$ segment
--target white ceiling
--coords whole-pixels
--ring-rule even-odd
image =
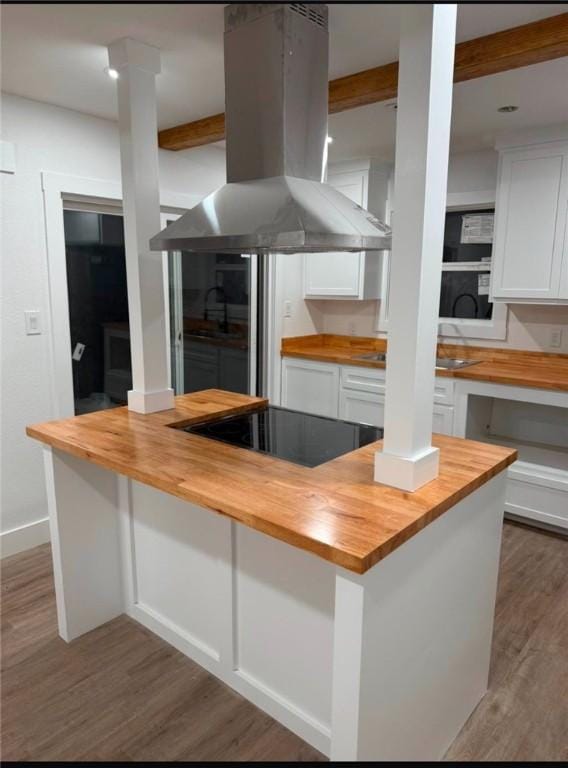
[[[458,152],[493,147],[497,136],[513,130],[538,127],[568,122],[568,57],[454,85],[452,111],[451,152]],[[334,161],[367,156],[389,159],[394,158],[396,111],[387,103],[379,103],[329,116],[329,132],[333,139],[329,158]],[[515,105],[520,108],[514,113],[498,113],[498,106]]]
[[[2,47],[2,90],[109,119],[116,119],[116,87],[104,72],[107,61],[106,45],[120,37],[129,36],[156,46],[162,50],[162,73],[158,79],[159,125],[164,128],[224,110],[223,58],[223,4],[163,4],[3,4],[0,8]],[[500,128],[559,122],[567,117],[566,94],[568,58],[457,85],[455,91],[453,141],[457,148],[473,148],[489,145]],[[390,4],[345,4],[330,5],[330,77],[336,77],[397,59],[400,6]],[[330,117],[330,132],[335,138],[330,152],[333,159],[370,154],[385,155],[392,151],[396,113],[380,103]],[[457,37],[460,41],[568,11],[568,4],[459,4]],[[498,114],[495,107],[512,103],[520,105],[519,112],[509,115]]]

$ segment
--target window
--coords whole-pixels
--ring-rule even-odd
[[[489,295],[492,265],[493,231],[494,225],[494,206],[483,208],[464,208],[456,210],[448,210],[446,214],[439,316],[440,317],[439,334],[443,336],[459,336],[467,338],[505,338],[507,305],[491,303]]]
[[[494,205],[474,205],[470,207],[450,208],[446,214],[439,314],[439,336],[468,339],[504,339],[506,335],[507,305],[502,303],[493,304],[489,297],[492,263]],[[388,266],[384,271],[387,297],[381,301],[378,325],[378,331],[388,331]]]
[[[443,255],[442,278],[439,318],[462,318],[484,320],[491,320],[493,305],[489,300],[489,281],[491,273],[491,259],[493,232],[494,208],[481,211],[451,211],[446,214]]]

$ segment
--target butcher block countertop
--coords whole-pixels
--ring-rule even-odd
[[[479,360],[477,364],[455,370],[436,369],[436,375],[505,384],[563,391],[568,391],[568,355],[505,349],[438,344],[438,357]],[[387,352],[387,342],[383,339],[325,334],[307,336],[283,338],[281,352],[282,356],[375,368],[385,368],[385,363],[356,359],[359,355],[371,352]]]
[[[27,434],[41,442],[218,513],[352,571],[363,573],[516,459],[516,450],[435,434],[432,443],[440,449],[440,477],[411,494],[373,482],[374,453],[382,444],[376,442],[312,469],[266,455],[174,429],[168,425],[194,423],[217,417],[257,409],[267,402],[261,399],[217,390],[208,390],[176,397],[174,409],[148,415],[137,414],[122,407],[27,427]]]

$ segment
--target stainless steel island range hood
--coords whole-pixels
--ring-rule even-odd
[[[283,4],[235,4],[225,7],[224,56],[225,60],[227,183],[150,240],[152,249],[236,253],[357,251],[390,249],[390,229],[374,216],[322,181],[327,151],[328,84],[328,11],[326,5],[297,3]]]

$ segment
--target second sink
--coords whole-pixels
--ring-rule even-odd
[[[454,370],[477,364],[480,361],[476,360],[449,358],[436,358],[436,369]],[[386,353],[380,353],[368,353],[355,356],[354,359],[376,362],[386,362]]]

